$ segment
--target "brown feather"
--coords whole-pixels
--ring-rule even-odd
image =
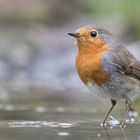
[[[122,74],[127,75],[131,77],[136,78],[138,80],[140,80],[140,62],[137,60],[135,58],[125,47],[121,46],[120,47],[116,47],[116,48],[111,50],[110,53],[111,58],[112,62],[116,65],[117,69],[118,72]]]

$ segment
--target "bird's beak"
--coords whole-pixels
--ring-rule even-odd
[[[68,35],[75,37],[80,37],[80,34],[78,33],[68,33]]]

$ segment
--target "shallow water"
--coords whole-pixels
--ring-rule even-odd
[[[0,106],[0,139],[9,140],[32,140],[30,139],[37,140],[78,140],[76,139],[83,140],[121,140],[140,140],[140,122],[138,119],[134,119],[131,123],[128,123],[125,129],[123,129],[118,125],[110,126],[108,124],[106,128],[102,128],[100,125],[105,115],[106,109],[102,112],[101,109],[93,108],[94,107],[101,103],[94,102],[93,107],[92,104],[84,103],[59,102],[53,101],[50,102],[46,101],[44,102],[40,101],[36,101],[35,103],[28,101],[21,102],[14,102],[2,104]],[[120,116],[115,116],[118,117],[120,120]],[[117,114],[115,112],[113,115]]]
[[[44,140],[48,139],[54,140],[67,139],[71,140],[76,139],[84,140],[97,139],[112,140],[110,139],[117,140],[122,140],[120,139],[129,140],[139,140],[140,138],[140,123],[138,122],[134,122],[136,123],[127,126],[127,128],[123,129],[119,127],[119,126],[112,129],[108,128],[101,128],[97,122],[88,122],[82,123],[78,122],[73,123],[61,122],[41,121],[25,121],[21,120],[19,121],[13,120],[15,121],[0,121],[0,135],[1,139],[24,139],[28,140],[32,139],[37,140],[39,139]]]

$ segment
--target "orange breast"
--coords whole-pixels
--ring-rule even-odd
[[[106,50],[104,49],[103,51],[97,52],[98,51],[94,52],[91,52],[91,49],[89,53],[88,51],[85,53],[80,54],[79,52],[76,58],[76,68],[80,77],[82,81],[86,84],[90,82],[93,82],[94,84],[101,85],[110,81],[111,79],[111,78],[108,72],[104,69],[102,65],[103,55],[104,54]]]

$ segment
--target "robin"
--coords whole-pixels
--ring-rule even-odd
[[[110,32],[105,29],[101,27],[95,26],[85,26],[87,27],[82,27],[76,30],[76,32],[72,33],[68,33],[69,35],[74,37],[76,38],[76,42],[75,43],[78,49],[78,52],[76,58],[76,68],[81,80],[82,80],[85,85],[94,93],[104,98],[107,98],[111,100],[112,106],[106,116],[102,124],[104,126],[106,126],[106,121],[109,115],[113,109],[119,99],[125,99],[126,106],[126,110],[121,125],[123,127],[125,126],[125,122],[128,115],[129,110],[130,110],[133,98],[135,98],[140,92],[140,63],[124,46],[120,41],[113,36]]]

